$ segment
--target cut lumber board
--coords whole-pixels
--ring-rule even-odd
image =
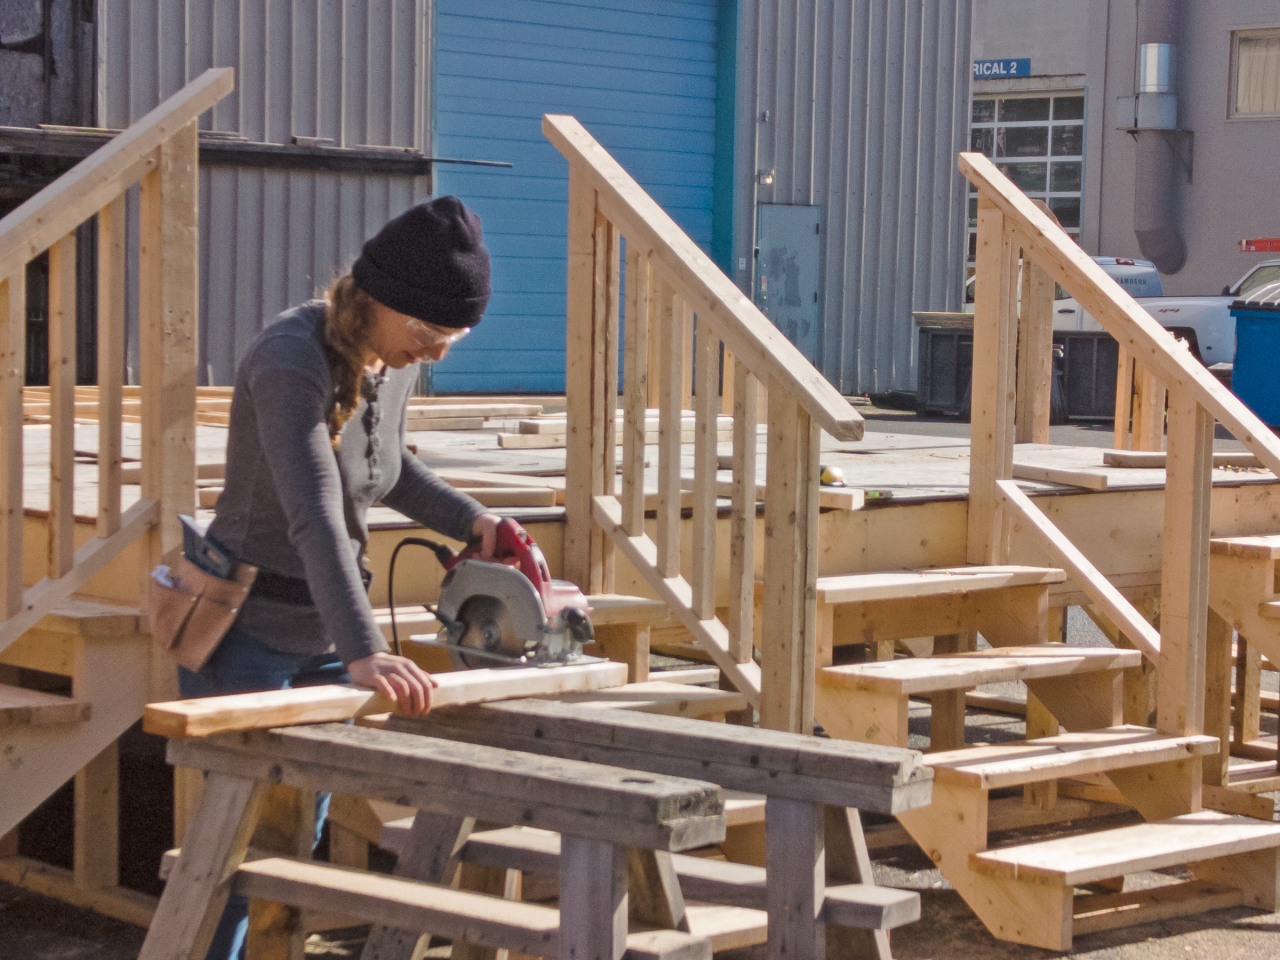
[[[989,790],[1136,766],[1176,761],[1218,752],[1218,739],[1208,736],[1164,736],[1149,728],[1134,726],[1122,726],[1070,734],[927,754],[924,762],[933,769],[936,782],[956,784],[976,789]]]
[[[484,506],[496,508],[529,507],[556,507],[558,495],[556,490],[545,486],[503,487],[472,487],[454,486],[457,491],[473,497]]]
[[[536,956],[559,956],[560,912],[551,907],[350,869],[274,856],[242,864],[235,877],[235,893],[309,909],[352,915],[373,923],[412,929],[494,948],[508,948]],[[648,931],[628,936],[625,957],[629,960],[710,960],[710,945],[697,936],[673,931]]]
[[[364,714],[388,712],[394,704],[372,691],[351,686],[328,685],[149,704],[144,711],[144,729],[153,734],[174,738],[206,736],[221,732],[269,728],[294,724],[345,721]],[[481,669],[436,675],[431,705],[436,708],[506,699],[621,686],[626,682],[626,664],[605,662],[548,668]]]
[[[1017,479],[1074,486],[1099,491],[1108,490],[1108,482],[1106,474],[1014,462],[1012,469],[1012,476]]]
[[[1059,643],[1017,647],[1005,647],[962,654],[850,664],[823,668],[818,673],[818,685],[844,690],[870,690],[904,695],[977,686],[981,684],[1014,680],[1032,680],[1069,674],[1132,668],[1142,664],[1142,651],[1095,647],[1077,647]]]
[[[911,571],[820,577],[816,583],[820,602],[834,604],[929,597],[1031,585],[1059,583],[1065,581],[1065,573],[1061,569],[1019,566],[971,566]]]
[[[42,726],[89,721],[92,717],[92,704],[85,701],[7,685],[0,685],[0,728],[19,726]]]
[[[620,709],[668,716],[701,717],[746,709],[750,704],[743,695],[735,691],[727,691],[655,679],[604,690],[550,695],[547,699],[554,702],[572,704],[584,709],[601,710]]]
[[[1078,886],[1134,872],[1147,871],[1280,846],[1280,824],[1202,810],[1165,820],[971,854],[970,867],[982,875],[1011,880],[1055,879],[1067,886]]]
[[[1103,450],[1103,463],[1107,466],[1125,468],[1165,469],[1167,453],[1163,451]],[[1213,454],[1213,467],[1218,468],[1261,468],[1261,462],[1257,456],[1251,453],[1239,453],[1217,452]]]
[[[1078,897],[1073,906],[1073,935],[1077,936],[1144,923],[1151,923],[1238,905],[1244,902],[1245,897],[1242,890],[1211,881],[1194,880],[1142,890]]]
[[[417,432],[459,430],[483,430],[486,420],[482,417],[440,417],[422,418],[411,415],[406,422],[405,432]]]
[[[567,419],[561,415],[541,418],[521,420],[518,425],[519,433],[529,435],[551,435],[567,433]],[[655,410],[645,419],[645,429],[647,433],[656,433],[659,429],[659,419]],[[696,419],[692,412],[686,412],[681,419],[681,430],[686,431],[695,429]],[[718,416],[716,420],[718,430],[731,429],[734,419],[730,416]],[[623,417],[620,413],[616,420],[619,430],[623,423]]]
[[[411,398],[407,406],[408,420],[442,418],[468,418],[491,419],[496,418],[511,419],[541,415],[542,408],[540,404],[496,403],[471,403],[459,402],[426,404],[420,402],[421,398]]]
[[[566,447],[566,434],[523,434],[497,433],[499,447],[506,449],[552,449]],[[718,429],[717,434],[717,443],[732,443],[732,429]],[[691,427],[681,431],[681,444],[693,444],[696,431]],[[657,445],[659,437],[658,430],[645,432],[645,445]]]
[[[1235,557],[1263,561],[1273,561],[1280,558],[1280,536],[1273,535],[1225,537],[1210,538],[1210,553],[1214,555]]]

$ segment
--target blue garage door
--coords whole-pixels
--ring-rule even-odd
[[[437,0],[434,112],[435,156],[512,161],[512,170],[437,164],[435,193],[458,195],[481,215],[493,264],[493,297],[484,322],[433,373],[435,389],[442,392],[560,391],[564,390],[567,191],[567,162],[540,132],[543,113],[572,113],[706,251],[711,245],[716,82],[716,0]]]

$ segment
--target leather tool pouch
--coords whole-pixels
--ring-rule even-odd
[[[169,586],[162,583],[153,575],[149,582],[149,615],[153,639],[180,665],[197,672],[210,657],[233,623],[251,587],[258,567],[243,563],[237,564],[232,580],[227,580],[205,572],[185,557],[180,547],[165,558],[169,569]]]

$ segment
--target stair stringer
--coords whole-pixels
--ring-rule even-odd
[[[1260,613],[1260,604],[1277,599],[1275,589],[1275,561],[1266,559],[1210,554],[1209,607],[1225,620],[1273,663],[1280,662],[1280,620],[1264,617]]]
[[[105,637],[77,638],[73,696],[92,703],[92,719],[79,723],[49,726],[14,726],[0,731],[0,836],[9,831],[139,719],[148,700],[151,659],[150,637],[142,633]]]
[[[1060,950],[1070,949],[1074,890],[1058,882],[1017,882],[984,876],[971,870],[970,855],[987,850],[988,795],[985,790],[934,781],[932,806],[896,814],[901,824],[925,852],[987,928],[998,939]]]

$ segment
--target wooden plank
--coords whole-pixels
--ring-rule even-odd
[[[0,273],[0,556],[4,561],[0,587],[0,614],[7,619],[19,613],[23,604],[23,540],[24,506],[23,472],[24,468],[22,390],[25,377],[26,307],[25,264],[6,278]],[[0,634],[0,649],[7,645],[6,639]]]
[[[632,769],[685,774],[693,771],[730,789],[882,812],[894,812],[927,803],[932,776],[924,770],[919,752],[852,742],[807,737],[776,731],[629,712],[592,713],[569,705],[532,699],[435,713],[423,718],[394,717],[387,727],[462,741],[610,764]]]
[[[826,857],[826,890],[824,896],[823,917],[828,923],[826,934],[826,953],[829,960],[892,960],[887,929],[919,919],[920,897],[900,897],[905,891],[888,890],[875,886],[873,867],[863,830],[859,810],[828,806],[824,810],[824,841]],[[832,903],[838,892],[860,890],[856,898],[864,908],[856,914],[837,913]],[[865,912],[873,901],[883,902],[885,909],[878,916]],[[885,893],[900,895],[892,900],[884,898]]]
[[[933,597],[1034,585],[1060,583],[1066,579],[1062,570],[1052,568],[1011,565],[991,565],[936,568],[923,570],[821,577],[817,583],[817,594],[826,603],[839,604]]]
[[[494,403],[480,402],[470,403],[456,400],[425,405],[420,402],[424,398],[411,397],[407,409],[408,421],[424,421],[438,419],[507,419],[542,415],[542,404],[520,403]],[[210,401],[202,401],[202,408],[216,409],[207,405]],[[229,410],[229,403],[220,408],[225,412]]]
[[[826,928],[821,915],[825,896],[824,807],[814,803],[769,796],[766,805],[766,834],[768,881],[766,898],[769,922],[768,957],[772,960],[820,960],[826,956]]]
[[[1082,487],[1090,490],[1101,491],[1108,489],[1108,477],[1104,474],[1015,462],[1012,466],[1012,476],[1018,479]]]
[[[1014,430],[1013,408],[1016,340],[1016,294],[1018,243],[1011,223],[983,193],[978,198],[978,221],[974,325],[970,471],[966,559],[971,563],[1001,563],[1005,557],[1004,534],[996,482],[1011,479]]]
[[[1048,443],[1052,385],[1054,374],[1052,327],[1055,291],[1052,278],[1036,264],[1024,256],[1022,274],[1021,317],[1019,327],[1016,436],[1016,442]]]
[[[811,501],[817,487],[819,440],[817,427],[784,391],[770,389],[768,415],[767,490],[765,504],[764,593],[761,611],[762,673],[760,720],[762,727],[808,733],[813,729],[814,675],[817,664],[816,570],[817,566],[816,519],[818,506]]]
[[[680,437],[681,385],[685,376],[682,366],[682,337],[683,305],[675,299],[669,286],[664,281],[659,288],[658,340],[660,352],[659,383],[659,421],[658,507],[655,539],[657,547],[657,570],[665,578],[672,578],[680,574]]]
[[[150,704],[144,714],[144,729],[153,734],[169,737],[202,737],[227,731],[261,729],[292,724],[345,721],[366,714],[386,712],[394,705],[373,691],[352,686],[326,685]],[[483,702],[490,700],[544,695],[575,690],[592,690],[619,686],[626,682],[626,665],[607,662],[557,667],[553,670],[535,668],[470,670],[433,675],[432,708]]]
[[[1232,701],[1232,717],[1233,723],[1232,740],[1235,751],[1243,754],[1245,745],[1257,740],[1260,733],[1260,654],[1256,646],[1240,635],[1236,646],[1235,679]]]
[[[684,896],[674,866],[674,855],[665,851],[655,851],[632,848],[627,852],[627,882],[630,919],[662,928],[690,932]]]
[[[95,912],[145,929],[152,923],[159,898],[118,886],[104,889],[86,889],[76,885],[72,871],[50,865],[34,859],[20,856],[0,857],[0,880],[19,888],[75,906],[88,908]]]
[[[1143,727],[1124,726],[1097,730],[1048,736],[1026,741],[969,748],[927,755],[924,762],[933,770],[937,782],[950,782],[988,790],[1067,777],[1076,777],[1128,767],[1162,763],[1213,753],[1218,748],[1215,739],[1207,736],[1167,737]]]
[[[714,689],[654,679],[641,682],[631,682],[624,686],[596,692],[557,694],[549,698],[555,702],[572,704],[589,709],[612,710],[629,710],[653,714],[688,717],[705,717],[745,709],[749,704],[743,695],[734,691]]]
[[[1113,450],[1103,450],[1103,465],[1124,468],[1165,469],[1167,454],[1163,451]],[[1263,465],[1256,455],[1249,453],[1215,452],[1212,458],[1214,468],[1258,468]]]
[[[791,394],[795,402],[804,406],[820,427],[839,440],[861,439],[863,419],[827,380],[700,249],[573,117],[547,114],[543,119],[543,133],[570,161],[570,168],[589,180],[599,194],[599,203],[612,223],[620,228],[629,241],[650,250],[655,267],[696,312],[714,314],[719,322],[719,334],[733,354],[758,375],[779,377],[778,388]]]
[[[1115,404],[1114,410],[1113,447],[1118,451],[1128,450],[1132,442],[1131,427],[1131,419],[1133,403],[1133,377],[1134,363],[1123,344],[1118,344],[1118,351]]]
[[[475,431],[484,429],[486,423],[483,417],[468,417],[448,418],[442,417],[418,418],[411,415],[406,422],[405,431],[410,432],[441,431],[458,430]],[[199,415],[202,423],[210,425],[229,425],[229,414],[203,414]]]
[[[716,480],[717,468],[716,424],[719,404],[718,386],[720,341],[705,318],[700,318],[697,333],[697,347],[694,369],[697,380],[694,464],[694,492],[690,538],[691,560],[689,578],[692,595],[692,611],[700,620],[713,619],[716,615],[716,572],[717,484]]]
[[[1203,810],[1155,823],[1147,823],[979,853],[970,858],[971,867],[981,875],[1014,879],[1055,878],[1068,885],[1078,886],[1128,873],[1160,869],[1181,864],[1259,850],[1272,850],[1280,845],[1280,825]]]
[[[7,685],[0,685],[0,728],[23,726],[45,726],[88,721],[92,716],[92,704],[86,701]]]
[[[1052,561],[1060,564],[1075,583],[1084,590],[1092,602],[1102,609],[1136,647],[1154,659],[1158,657],[1161,647],[1160,636],[1132,605],[1098,570],[1070,540],[1010,481],[999,481],[997,485],[1006,507],[1015,513],[1014,523],[1022,523],[1025,530],[1036,539]]]
[[[1280,476],[1280,440],[1185,349],[1177,348],[1170,334],[1128,295],[1088,254],[1050,222],[985,156],[965,151],[959,158],[960,171],[1007,215],[1016,217],[1032,257],[1117,339],[1138,362],[1150,368],[1167,387],[1175,392],[1190,388],[1193,397],[1268,467]]]
[[[1203,762],[1203,781],[1206,785],[1223,786],[1228,783],[1228,772],[1230,752],[1226,747],[1231,741],[1232,685],[1232,626],[1210,608],[1207,615],[1205,667],[1204,733],[1217,738],[1224,748],[1219,750],[1216,757],[1207,757]]]
[[[471,488],[457,485],[456,490],[474,498],[484,506],[497,508],[506,507],[546,507],[555,506],[557,502],[557,491],[549,487],[542,486],[514,487],[481,487]]]
[[[60,579],[44,578],[22,592],[18,611],[0,624],[0,651],[11,644],[121,553],[159,519],[159,505],[155,500],[144,499],[138,501],[124,513],[120,530],[108,538],[93,537],[77,550],[72,570]]]
[[[1205,660],[1209,578],[1210,505],[1214,418],[1185,391],[1173,395],[1169,413],[1169,446],[1162,546],[1162,567],[1159,680],[1157,691],[1157,729],[1166,734],[1200,733],[1203,729]],[[1189,812],[1198,808],[1198,775],[1191,804]]]
[[[98,535],[106,538],[120,528],[120,493],[122,461],[121,410],[125,369],[125,311],[126,215],[125,200],[122,194],[98,212],[98,286],[97,295],[98,317],[98,447],[97,460],[99,495]]]
[[[1060,677],[1068,674],[1101,672],[1131,668],[1141,661],[1141,652],[1107,647],[1078,647],[1061,644],[1044,644],[1031,646],[997,648],[943,657],[912,658],[858,663],[823,668],[819,673],[819,685],[831,690],[876,692],[906,696],[940,690],[972,687],[987,683]]]
[[[758,448],[759,382],[740,361],[735,360],[731,368],[726,366],[725,382],[733,381],[733,439],[730,538],[729,609],[728,621],[729,653],[739,663],[750,662],[754,655],[753,635],[755,572],[755,549],[757,486],[756,479]]]
[[[627,851],[611,843],[567,836],[562,836],[559,874],[560,888],[560,957],[564,960],[587,958],[594,960],[619,960],[625,950],[628,926]]]
[[[73,874],[76,885],[86,889],[102,890],[117,887],[119,880],[119,750],[117,741],[113,741],[76,774],[74,787]]]
[[[308,790],[358,791],[371,799],[397,802],[439,814],[470,816],[499,823],[520,823],[611,843],[678,851],[721,841],[726,833],[720,788],[704,781],[666,775],[636,776],[632,770],[432,738],[387,729],[375,730],[339,723],[223,734],[213,738],[169,741],[169,758],[172,763],[204,770],[237,770],[250,777],[272,777],[281,784]]]
[[[99,210],[155,166],[155,149],[182,127],[210,108],[234,88],[234,69],[216,68],[203,72],[89,157],[0,220],[0,277],[8,277],[22,270],[25,264]]]
[[[595,189],[572,165],[569,172],[568,275],[566,310],[566,384],[571,387],[566,396],[567,433],[564,553],[564,578],[581,586],[589,586],[592,567],[591,546],[593,531],[591,521],[591,467],[595,459],[592,406],[594,277],[596,197]]]
[[[74,552],[74,391],[76,372],[76,238],[74,230],[53,244],[49,251],[48,328],[48,373],[51,403],[49,498],[47,576],[59,579],[70,570]]]
[[[594,366],[596,373],[592,380],[593,398],[593,453],[591,497],[615,492],[617,431],[616,427],[618,372],[620,234],[616,228],[597,213],[596,232],[596,300],[593,312]],[[591,529],[592,566],[588,592],[613,592],[615,560],[612,541],[592,524]]]
[[[1245,900],[1242,890],[1211,881],[1194,880],[1150,889],[1098,895],[1078,898],[1075,902],[1072,934],[1079,936],[1135,925],[1158,922],[1238,905]]]
[[[185,851],[173,867],[138,960],[183,960],[206,953],[232,885],[236,870],[244,857],[267,786],[236,776],[214,774],[208,778],[198,807],[184,841]]]
[[[649,367],[651,290],[653,279],[648,256],[635,246],[629,244],[626,276],[627,296],[624,386],[626,393],[624,406],[622,486],[620,501],[623,508],[623,530],[628,536],[644,533],[644,452],[650,373]]]

